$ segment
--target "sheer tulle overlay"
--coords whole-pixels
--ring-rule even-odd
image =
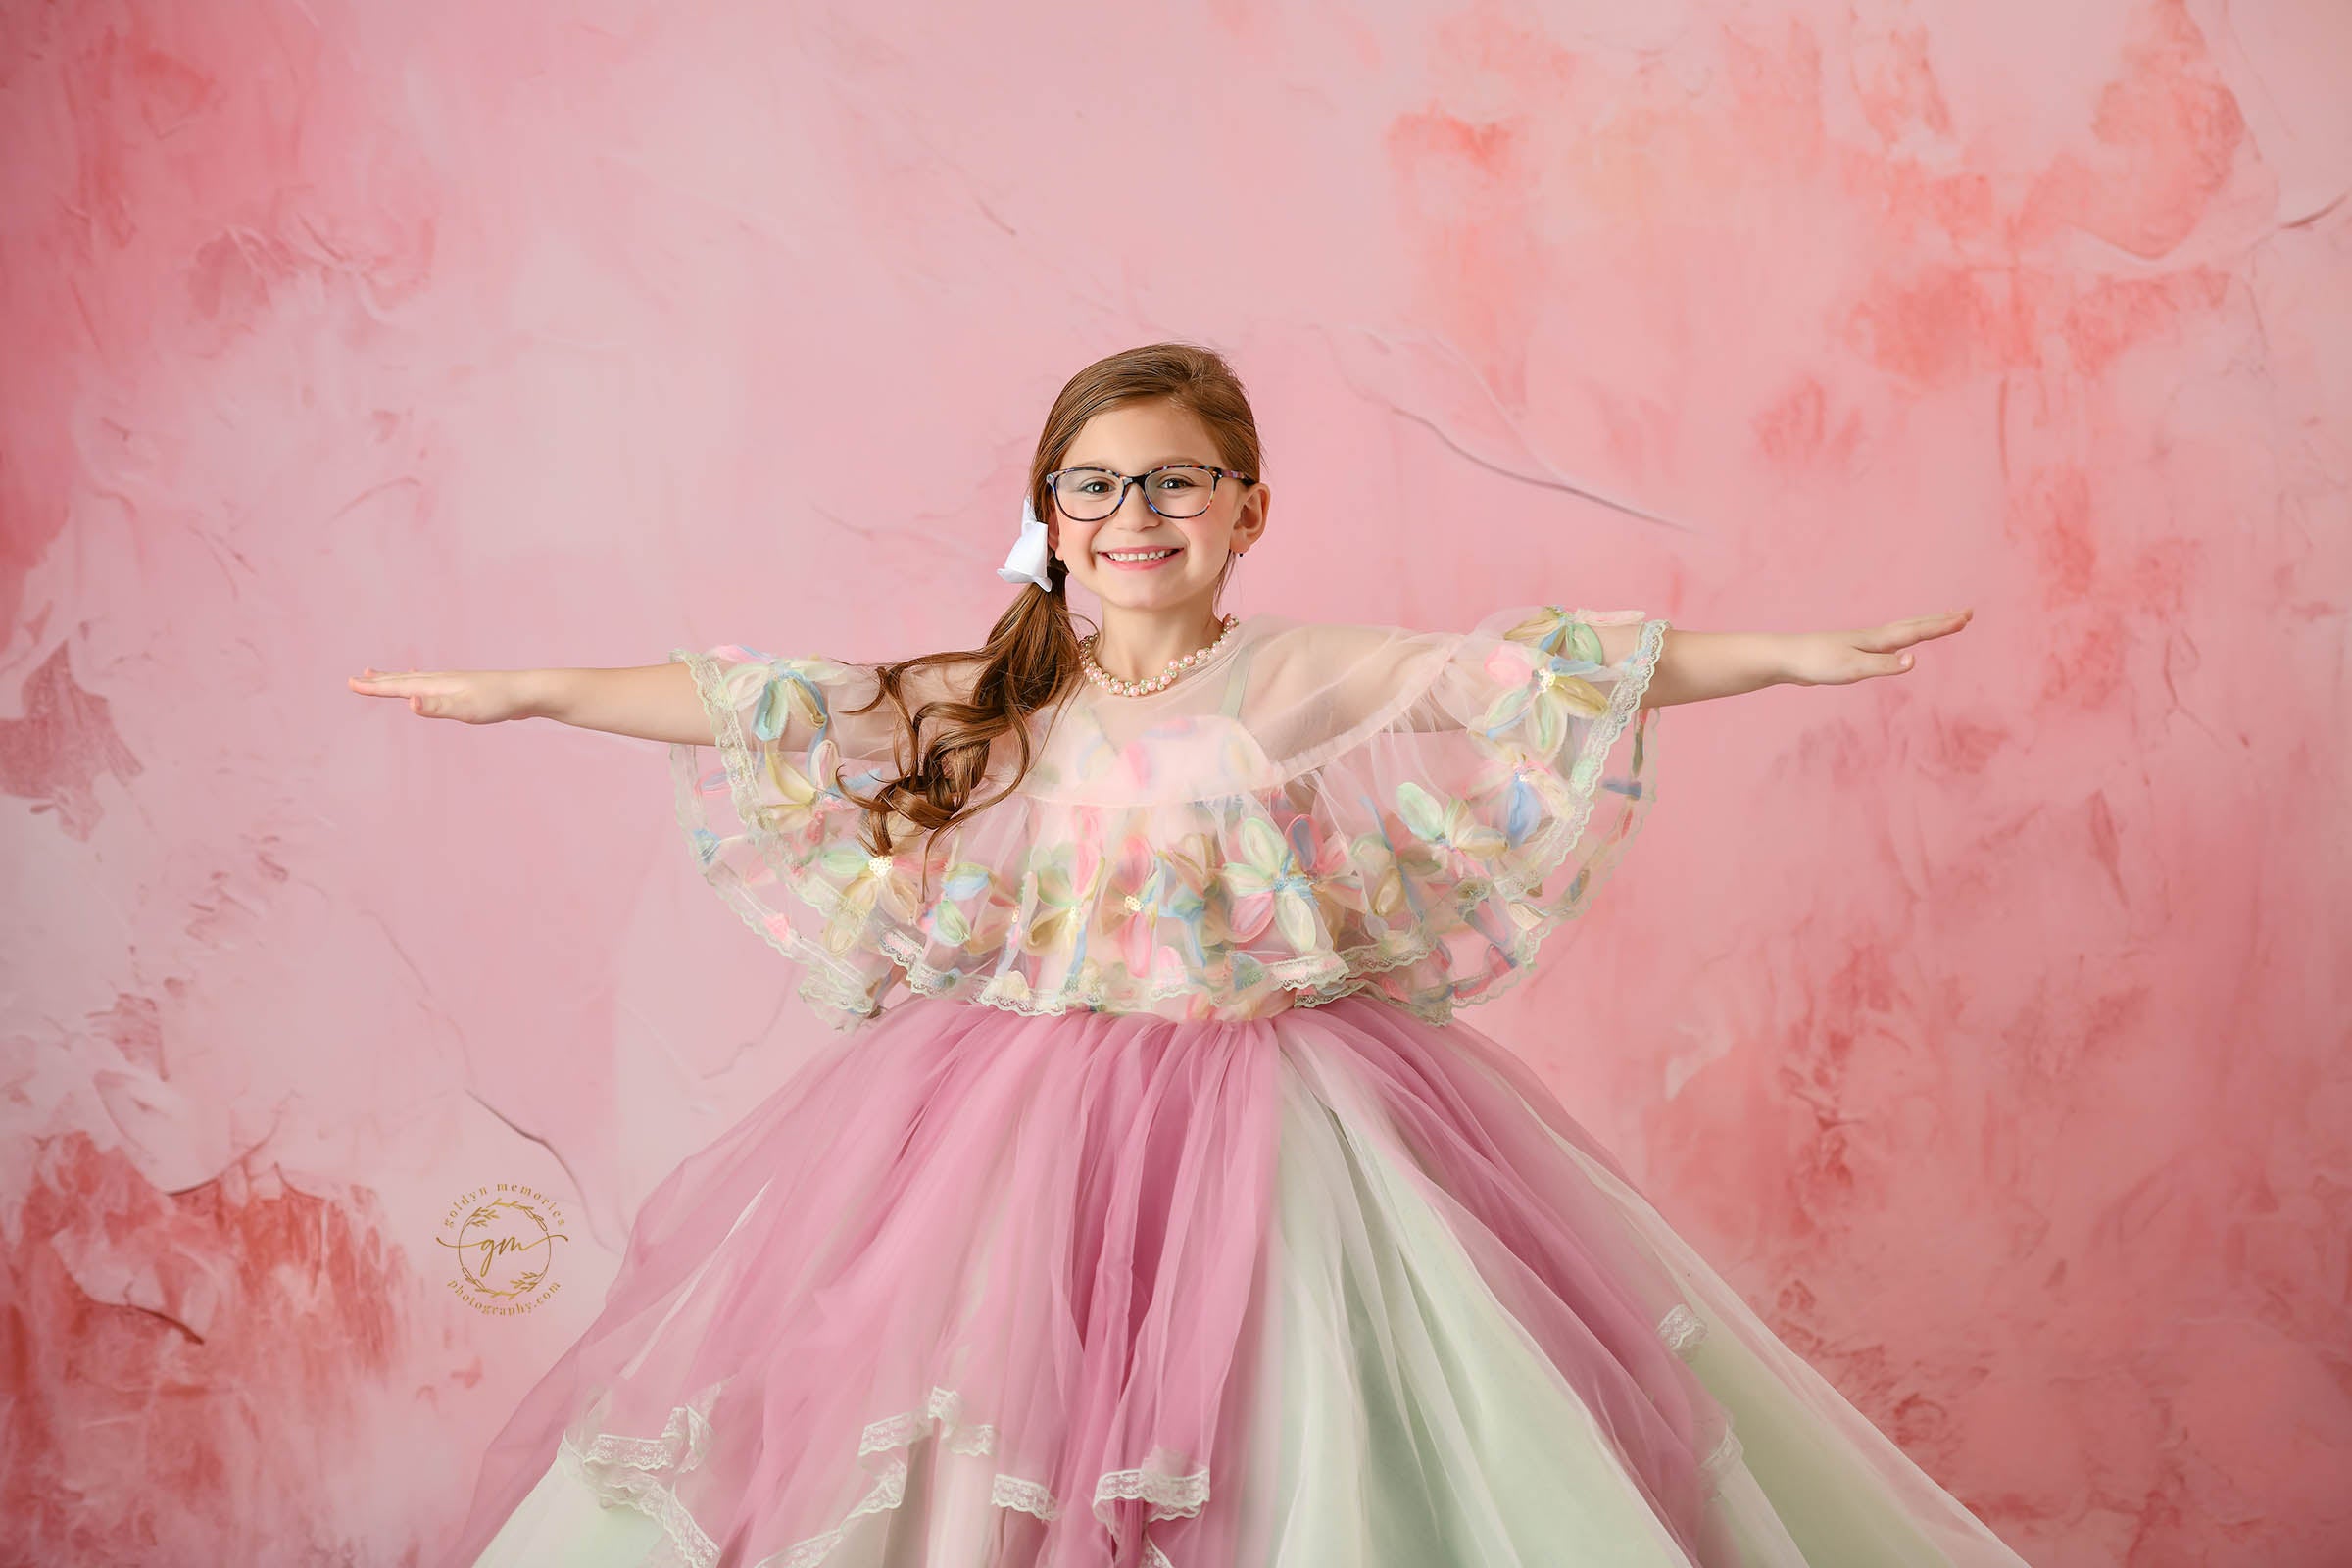
[[[700,870],[751,927],[803,969],[801,994],[838,1035],[746,1119],[675,1170],[643,1205],[602,1315],[524,1399],[487,1456],[453,1563],[709,1568],[1298,1568],[1528,1564],[2009,1568],[2020,1560],[1763,1326],[1517,1059],[1455,1015],[1520,979],[1548,936],[1587,907],[1650,806],[1654,710],[1641,707],[1667,622],[1544,605],[1502,610],[1466,634],[1307,623],[1262,614],[1160,694],[1114,700],[1081,684],[1035,716],[1028,771],[1007,736],[975,799],[1009,792],[946,833],[872,854],[848,795],[904,764],[875,667],[741,648],[683,651],[712,721],[713,745],[673,747],[676,810]],[[912,676],[907,708],[956,691],[950,672]]]
[[[1604,1150],[1498,1045],[1458,1020],[1437,1027],[1380,1000],[1352,997],[1260,1018],[1201,1023],[1139,1014],[1028,1015],[925,997],[837,1042],[730,1132],[681,1165],[643,1205],[604,1314],[525,1399],[489,1453],[455,1562],[958,1568],[1056,1564],[2017,1564],[2017,1558],[1769,1332],[1659,1218]]]
[[[874,665],[765,654],[737,645],[671,654],[691,666],[714,725],[715,748],[673,747],[678,813],[705,875],[755,931],[806,967],[800,995],[826,1020],[847,1028],[875,1013],[891,985],[1024,1012],[1150,1010],[1180,1018],[1239,1017],[1370,990],[1437,1022],[1522,977],[1546,933],[1591,904],[1649,807],[1645,735],[1657,715],[1639,707],[1669,623],[1639,613],[1530,606],[1496,612],[1468,633],[1301,622],[1267,612],[1247,617],[1224,650],[1158,694],[1111,699],[1081,681],[1034,721],[1027,771],[1007,739],[973,798],[993,803],[926,844],[902,833],[889,856],[869,854],[851,794],[902,769],[892,702],[858,712],[878,690]],[[950,690],[935,668],[913,673],[907,709]]]

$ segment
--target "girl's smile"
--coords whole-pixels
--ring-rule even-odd
[[[1109,551],[1098,550],[1096,555],[1114,569],[1125,571],[1149,571],[1165,565],[1181,555],[1182,547],[1164,546],[1160,547],[1142,547]]]

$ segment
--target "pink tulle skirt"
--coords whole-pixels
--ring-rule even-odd
[[[1460,1019],[1439,1027],[1364,996],[1227,1023],[1103,1012],[1031,1016],[942,999],[913,998],[841,1038],[728,1132],[674,1170],[644,1203],[602,1314],[523,1400],[489,1451],[451,1564],[761,1568],[1200,1568],[1238,1564],[2017,1565],[2022,1561],[1763,1326],[1519,1061]]]

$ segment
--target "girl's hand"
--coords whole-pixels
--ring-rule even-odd
[[[423,716],[454,719],[471,724],[485,724],[533,716],[527,671],[489,671],[377,672],[370,666],[349,681],[351,689],[364,695],[405,699],[412,712]]]
[[[1973,608],[1958,612],[1912,617],[1862,630],[1792,634],[1787,638],[1783,683],[1797,685],[1842,685],[1877,676],[1899,674],[1914,666],[1914,655],[1897,652],[1917,643],[1958,632],[1973,616]]]

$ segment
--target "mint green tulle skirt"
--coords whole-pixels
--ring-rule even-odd
[[[472,1510],[447,1562],[478,1568],[1418,1568],[1576,1563],[1579,1568],[2021,1568],[2022,1559],[1773,1334],[1516,1057],[1459,1019],[1438,1026],[1367,998],[1213,1025],[1117,1013],[1036,1016],[920,998],[843,1039],[666,1181],[644,1204],[601,1317],[530,1393],[485,1457]]]

